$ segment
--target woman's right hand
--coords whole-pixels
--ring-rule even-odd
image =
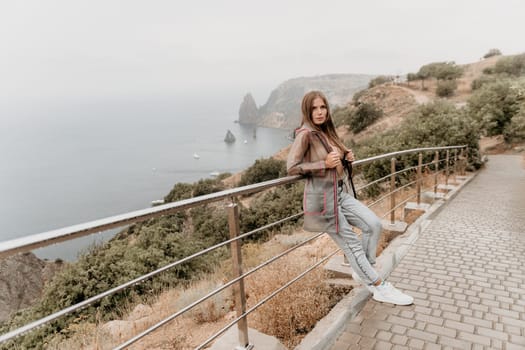
[[[325,167],[329,169],[337,167],[340,163],[341,165],[341,159],[339,158],[339,154],[337,151],[333,151],[329,153],[328,154],[325,160]]]

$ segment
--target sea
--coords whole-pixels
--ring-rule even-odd
[[[200,179],[211,178],[215,172],[238,172],[250,166],[258,159],[268,157],[290,144],[289,130],[257,127],[236,123],[241,96],[237,98],[216,96],[204,99],[172,96],[161,98],[102,98],[29,102],[1,107],[0,122],[0,242],[149,207],[152,201],[162,199],[178,182],[192,183]],[[38,249],[33,252],[40,258],[73,261],[90,246],[110,239],[119,229],[109,231]],[[228,129],[236,136],[236,142],[229,144],[224,141]]]

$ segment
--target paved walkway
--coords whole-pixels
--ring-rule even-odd
[[[525,349],[525,170],[520,156],[492,156],[484,170],[474,179],[436,216],[388,279],[398,287],[414,296],[416,302],[410,306],[392,306],[369,299],[361,313],[348,323],[331,350],[366,349],[502,349],[506,350]]]

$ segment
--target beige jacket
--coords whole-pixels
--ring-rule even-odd
[[[306,175],[306,181],[303,200],[304,218],[304,229],[308,231],[319,232],[338,232],[339,228],[337,212],[337,175],[335,169],[327,169],[325,166],[325,161],[328,151],[319,138],[326,140],[323,134],[315,130],[307,124],[305,124],[296,130],[295,139],[290,150],[287,161],[287,171],[289,175]]]

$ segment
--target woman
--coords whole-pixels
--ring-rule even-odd
[[[311,91],[302,98],[302,122],[295,134],[295,139],[288,156],[287,167],[289,175],[307,175],[303,201],[304,213],[304,229],[310,231],[327,232],[344,253],[348,259],[353,271],[352,275],[354,279],[364,284],[373,294],[374,300],[400,305],[408,305],[413,303],[413,298],[403,293],[381,278],[374,268],[377,244],[381,231],[381,222],[370,209],[347,193],[348,187],[345,181],[346,177],[342,159],[351,162],[355,159],[351,150],[347,149],[338,136],[330,114],[330,109],[326,98],[320,91]],[[352,225],[362,230],[361,240],[352,229]]]

